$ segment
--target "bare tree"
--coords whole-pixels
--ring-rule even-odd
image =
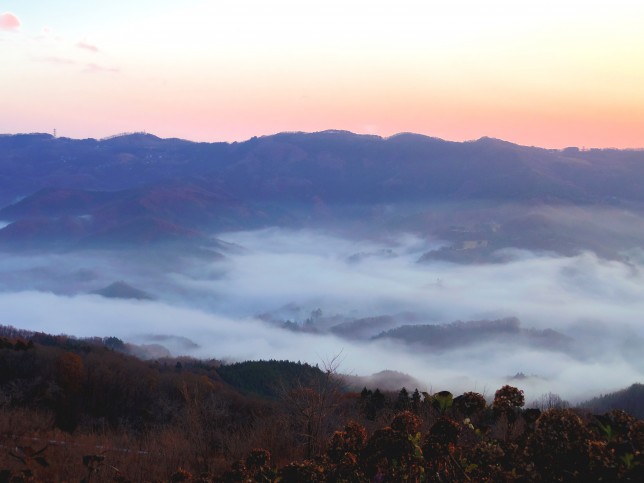
[[[557,394],[550,392],[543,394],[530,405],[543,411],[551,409],[566,409],[570,407],[569,402],[564,400]]]
[[[341,354],[338,354],[323,362],[322,374],[312,382],[305,384],[298,382],[295,388],[288,390],[282,391],[282,398],[287,412],[287,416],[298,437],[303,440],[305,447],[305,457],[310,458],[319,453],[330,436],[333,430],[338,424],[339,409],[343,387],[343,383],[337,375]]]

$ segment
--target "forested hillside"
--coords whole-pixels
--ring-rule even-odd
[[[581,404],[582,407],[587,408],[595,412],[599,413],[611,410],[615,408],[619,408],[624,410],[641,419],[644,418],[644,384],[636,383],[625,389],[596,397]]]
[[[322,369],[286,361],[258,361],[233,364],[184,358],[142,361],[126,354],[136,349],[116,338],[77,339],[2,327],[0,331],[0,445],[0,476],[3,481],[45,480],[86,481],[351,481],[516,481],[586,481],[598,479],[635,481],[643,476],[644,422],[615,409],[597,417],[585,409],[525,409],[523,391],[507,385],[487,397],[471,391],[455,398],[448,390],[430,394],[403,388],[395,393],[366,388],[358,393],[346,391],[333,365]]]

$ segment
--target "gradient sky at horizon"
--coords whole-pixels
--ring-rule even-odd
[[[491,136],[522,144],[550,147],[644,147],[644,1],[567,1],[455,0],[448,2],[405,0],[392,1],[330,0],[121,1],[93,2],[70,0],[63,3],[0,0],[0,132],[52,132],[71,137],[102,137],[120,132],[145,131],[161,136],[203,141],[231,141],[278,132],[340,129],[386,136],[408,130],[455,141]]]

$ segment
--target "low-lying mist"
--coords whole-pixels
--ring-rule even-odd
[[[424,390],[476,390],[489,395],[508,382],[525,390],[528,401],[550,391],[574,401],[621,388],[644,379],[641,351],[644,346],[644,294],[643,259],[634,251],[628,263],[603,259],[588,251],[570,257],[508,248],[496,254],[501,263],[463,265],[443,261],[417,262],[423,254],[444,244],[439,240],[428,240],[408,234],[383,235],[358,240],[321,231],[274,229],[218,234],[219,239],[235,245],[220,258],[186,251],[168,257],[144,251],[92,251],[39,255],[0,254],[0,323],[26,329],[83,336],[115,336],[137,343],[149,343],[158,334],[188,337],[199,349],[168,346],[174,353],[229,360],[269,358],[322,363],[340,353],[340,372],[367,375],[387,369],[408,373],[418,380]],[[516,316],[523,330],[545,331],[550,329],[571,340],[568,345],[554,347],[532,344],[529,337],[517,345],[492,333],[477,342],[440,348],[389,337],[370,338],[386,330],[409,324],[449,324],[456,321],[492,321]],[[117,299],[89,293],[120,280],[151,295],[155,300]],[[362,327],[349,337],[337,327]],[[518,373],[526,377],[508,379]]]

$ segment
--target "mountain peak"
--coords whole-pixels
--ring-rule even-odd
[[[132,299],[143,300],[153,300],[154,298],[146,292],[130,285],[123,281],[117,281],[101,289],[96,290],[90,293],[100,295],[107,298]]]

